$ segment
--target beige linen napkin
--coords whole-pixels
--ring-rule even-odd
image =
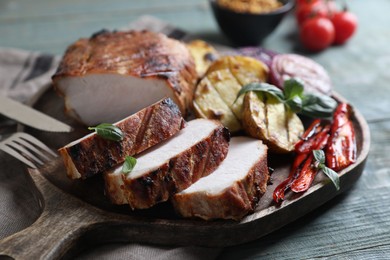
[[[0,95],[5,95],[20,101],[28,103],[31,98],[38,95],[50,85],[51,78],[59,62],[59,57],[40,53],[6,48],[0,48]],[[33,186],[30,179],[21,170],[24,166],[14,159],[0,152],[0,240],[31,225],[40,214],[38,200],[35,195]],[[117,243],[95,246],[80,254],[76,259],[165,259],[169,260],[180,259],[215,259],[221,250],[217,248],[183,247],[171,247],[148,245],[132,243]],[[149,16],[145,16],[131,24],[126,29],[145,29],[162,32],[173,38],[179,39],[190,38],[185,32],[177,29],[166,23]],[[3,124],[9,120],[0,116],[0,135],[8,129],[5,129],[13,124]]]
[[[48,86],[51,81],[50,77],[54,72],[58,63],[58,58],[51,55],[47,55],[39,53],[7,48],[0,48],[0,95],[8,96],[22,102],[27,102],[41,91]],[[24,166],[16,160],[1,152],[0,162],[0,239],[1,239],[29,226],[39,215],[38,199],[34,195],[34,191],[32,188],[31,181],[23,171]],[[0,115],[0,138],[4,134],[8,134],[16,130],[16,123]]]

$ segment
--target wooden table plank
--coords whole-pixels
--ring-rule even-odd
[[[29,17],[23,16],[13,20],[10,22],[0,14],[0,35],[7,35],[7,37],[0,37],[0,46],[5,47],[15,47],[30,50],[43,51],[56,54],[62,54],[67,46],[81,37],[89,37],[92,33],[104,28],[112,30],[125,27],[131,22],[136,20],[142,14],[149,14],[176,25],[177,20],[183,21],[180,26],[191,32],[197,32],[206,30],[215,32],[217,29],[209,12],[208,6],[201,2],[198,4],[187,4],[185,9],[180,6],[159,8],[140,9],[106,10],[106,12],[98,13],[84,9],[85,13],[80,14],[70,13],[64,13],[59,16],[41,16]]]
[[[120,0],[112,1],[100,0],[88,1],[70,0],[64,1],[56,0],[50,1],[46,0],[20,1],[5,0],[0,2],[0,21],[16,22],[17,20],[46,19],[61,18],[70,15],[77,15],[81,16],[86,15],[103,15],[119,13],[142,13],[149,12],[153,13],[172,12],[178,12],[186,10],[193,10],[208,5],[207,1],[191,0],[182,1],[180,0],[158,0],[138,1]]]

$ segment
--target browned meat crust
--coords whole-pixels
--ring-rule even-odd
[[[123,188],[127,197],[127,201],[132,209],[142,209],[151,207],[160,202],[167,201],[172,195],[185,189],[200,178],[209,174],[214,171],[225,158],[228,150],[230,135],[226,128],[221,125],[214,130],[210,136],[201,140],[195,145],[172,158],[156,170],[143,175],[144,176],[134,179],[129,179],[123,176],[124,186]],[[106,194],[115,201],[119,198],[116,198],[116,192],[109,189],[110,188],[108,180],[109,176],[106,175]]]
[[[104,139],[96,134],[91,134],[68,145],[59,149],[59,152],[63,159],[67,170],[68,177],[73,179],[80,178],[86,178],[98,173],[101,173],[123,162],[127,155],[131,156],[139,153],[151,147],[172,136],[185,126],[185,122],[180,111],[175,103],[171,99],[166,98],[142,110],[115,124],[115,125],[121,129],[124,135],[124,140],[117,142]]]
[[[189,51],[184,44],[176,40],[169,38],[162,34],[148,31],[138,31],[116,32],[102,31],[87,39],[83,38],[77,41],[68,48],[55,74],[52,79],[55,87],[62,94],[60,89],[57,87],[57,83],[61,78],[71,76],[75,77],[90,74],[103,74],[108,73],[113,74],[128,75],[141,78],[158,78],[166,81],[170,87],[174,90],[175,96],[175,100],[183,114],[184,114],[191,104],[197,76],[193,59]]]
[[[177,212],[184,217],[199,217],[206,220],[215,219],[230,219],[239,220],[249,213],[254,211],[256,205],[266,190],[267,184],[269,178],[266,152],[254,165],[245,178],[231,186],[218,195],[212,195],[205,193],[192,193],[188,194],[184,193],[177,194],[173,197],[172,202]]]

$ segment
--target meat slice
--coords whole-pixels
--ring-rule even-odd
[[[123,162],[126,156],[138,154],[151,147],[174,135],[184,127],[185,122],[177,105],[171,99],[166,98],[114,124],[123,131],[124,137],[122,141],[111,141],[103,138],[94,133],[92,133],[65,146],[58,150],[63,159],[67,172],[68,177],[72,179],[82,178],[86,178],[98,173],[102,173]]]
[[[265,193],[267,183],[269,176],[267,162],[267,147],[258,140],[246,137],[233,137],[231,142],[228,154],[226,158],[220,166],[211,174],[201,179],[190,187],[175,195],[172,200],[176,211],[181,215],[185,217],[198,217],[207,220],[221,218],[239,220],[248,213],[253,211],[261,196]]]
[[[114,204],[129,204],[132,209],[141,209],[148,208],[159,202],[167,201],[172,195],[188,187],[200,178],[209,174],[217,168],[220,163],[224,160],[228,150],[230,135],[228,131],[222,124],[217,121],[204,119],[198,119],[188,122],[187,126],[177,135],[170,139],[156,146],[138,157],[137,162],[132,172],[127,175],[122,173],[122,165],[112,171],[105,174],[106,193]]]
[[[197,75],[193,58],[185,45],[177,40],[171,39],[162,34],[148,31],[138,31],[116,32],[102,31],[89,38],[84,38],[77,41],[69,47],[64,55],[56,73],[52,78],[54,86],[58,93],[64,97],[66,112],[77,120],[87,125],[94,125],[104,122],[115,122],[165,97],[169,97],[177,104],[184,115],[192,101]]]

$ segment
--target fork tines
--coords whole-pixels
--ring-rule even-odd
[[[37,168],[37,165],[42,165],[46,162],[50,161],[52,157],[57,157],[57,154],[55,153],[48,147],[42,142],[36,138],[26,133],[19,132],[12,135],[0,143],[0,150],[5,152],[26,164],[27,165],[32,168]]]

